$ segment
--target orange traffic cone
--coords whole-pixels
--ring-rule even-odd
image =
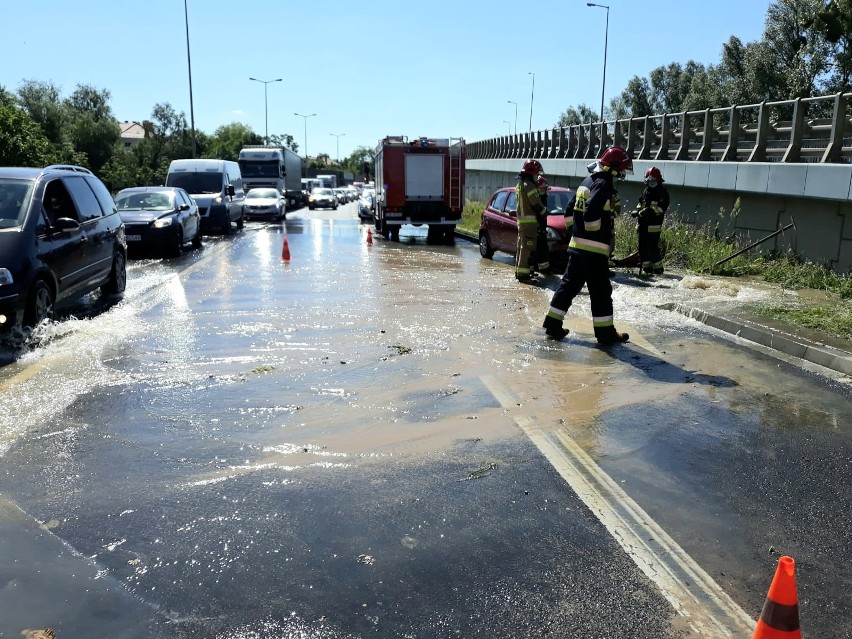
[[[372,232],[371,228],[368,228],[367,233],[367,239],[366,241],[368,245],[372,245],[373,243],[373,239]]]
[[[795,563],[793,557],[783,556],[779,560],[778,565],[752,639],[802,639],[799,621],[798,606],[795,577]]]
[[[283,242],[282,252],[281,259],[288,262],[291,258],[289,246],[288,239],[285,235]]]

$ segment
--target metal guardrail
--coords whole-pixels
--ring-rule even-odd
[[[605,121],[505,136],[467,144],[468,160],[512,158],[561,159],[595,159],[609,146],[617,145],[626,149],[636,159],[694,161],[815,163],[852,163],[852,93],[833,95],[693,111]]]

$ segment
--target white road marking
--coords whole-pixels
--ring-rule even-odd
[[[677,613],[683,617],[696,636],[705,639],[748,637],[753,631],[755,623],[694,560],[565,433],[541,431],[530,417],[518,416],[515,421],[645,575],[655,584]],[[482,381],[505,408],[515,407],[518,402],[512,391],[492,376],[482,376]]]

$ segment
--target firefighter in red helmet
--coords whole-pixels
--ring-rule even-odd
[[[624,179],[633,169],[632,158],[624,149],[614,146],[606,150],[575,192],[573,210],[573,235],[569,245],[569,261],[565,272],[552,300],[543,325],[548,336],[559,341],[569,333],[563,326],[564,318],[575,297],[586,284],[589,292],[594,330],[597,341],[603,344],[627,342],[630,335],[616,331],[613,319],[612,288],[609,278],[609,259],[614,238],[613,216],[619,201],[614,184],[614,179]]]
[[[662,274],[664,271],[660,246],[660,240],[664,216],[668,208],[670,201],[669,193],[663,185],[663,179],[660,169],[656,167],[651,167],[645,173],[644,179],[645,185],[637,207],[639,251],[641,261],[640,269],[647,273]]]
[[[534,255],[538,230],[538,217],[547,210],[542,205],[541,199],[536,180],[543,172],[543,168],[540,162],[536,160],[526,160],[518,177],[518,181],[515,189],[517,201],[517,219],[518,233],[516,251],[516,262],[515,275],[518,280],[526,282],[530,281],[533,273],[532,262]]]
[[[639,266],[640,273],[653,274],[660,274],[664,273],[660,244],[660,239],[664,217],[670,201],[669,193],[663,185],[664,181],[660,169],[654,166],[646,170],[644,177],[645,186],[634,211],[631,216],[638,219],[637,229],[638,235],[638,249],[635,253],[613,261],[614,266]]]

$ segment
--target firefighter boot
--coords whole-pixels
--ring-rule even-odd
[[[595,328],[595,335],[598,343],[606,345],[610,344],[623,343],[629,341],[629,334],[617,332],[613,326],[607,326],[609,327]]]
[[[561,340],[569,334],[569,331],[563,327],[562,322],[552,317],[546,316],[543,323],[543,327],[548,337],[557,340]]]

